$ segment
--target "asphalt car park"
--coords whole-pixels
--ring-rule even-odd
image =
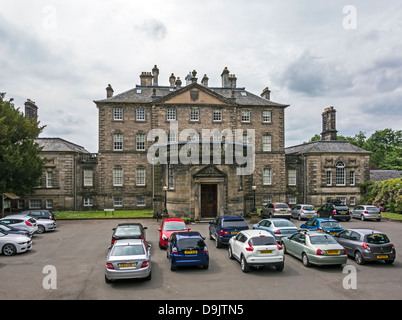
[[[396,259],[393,264],[373,263],[359,265],[350,257],[344,266],[314,266],[307,268],[293,256],[286,254],[283,272],[278,272],[273,268],[254,268],[247,273],[242,272],[238,261],[229,259],[227,245],[215,248],[215,242],[208,237],[209,223],[188,224],[192,231],[198,231],[206,239],[209,255],[209,267],[206,271],[198,266],[184,267],[172,272],[166,254],[166,250],[158,247],[160,221],[152,219],[136,219],[146,228],[146,239],[151,245],[152,279],[148,281],[139,279],[120,280],[110,284],[104,281],[105,264],[113,228],[120,223],[134,221],[123,219],[103,220],[57,221],[57,230],[47,233],[35,234],[32,239],[32,247],[30,251],[12,256],[0,256],[0,272],[1,284],[0,299],[27,300],[37,299],[86,300],[181,300],[268,300],[272,299],[291,300],[331,300],[400,299],[402,292],[402,264],[398,252],[402,245],[401,223],[383,220],[379,222],[354,220],[341,223],[344,228],[371,228],[385,232],[396,248]],[[348,288],[345,284],[351,276],[356,278],[356,288]],[[291,219],[296,226],[300,226],[303,222]],[[250,230],[253,225],[249,222]]]

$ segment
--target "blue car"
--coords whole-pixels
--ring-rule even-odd
[[[205,269],[208,269],[209,265],[209,255],[207,246],[204,241],[206,239],[198,232],[175,232],[170,235],[167,247],[167,257],[170,261],[170,266],[171,271],[175,271],[179,266],[201,266]]]
[[[337,220],[328,218],[313,218],[311,219],[310,219],[300,226],[301,229],[306,229],[312,231],[320,231],[333,235],[337,234],[344,230],[344,229]]]
[[[222,247],[222,245],[227,245],[232,237],[237,235],[240,231],[250,229],[246,221],[242,216],[236,215],[224,215],[222,216],[218,216],[215,220],[210,222],[209,229],[209,236],[211,240],[215,240],[215,246],[218,248]]]

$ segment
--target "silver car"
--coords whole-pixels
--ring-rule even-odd
[[[282,243],[285,252],[290,254],[301,260],[306,267],[310,267],[311,264],[318,265],[341,265],[347,262],[347,254],[345,249],[330,235],[317,231],[310,231],[302,230],[289,237],[282,238]]]
[[[108,283],[115,280],[122,279],[144,278],[150,281],[151,277],[151,261],[150,252],[151,246],[150,244],[146,245],[143,239],[125,239],[123,240],[118,240],[114,242],[113,246],[109,247],[109,252],[106,259],[105,274],[105,281]]]
[[[6,234],[0,231],[0,253],[5,254],[3,255],[10,256],[19,253],[25,252],[31,249],[32,247],[32,240],[28,237],[24,235],[14,234]]]
[[[253,225],[253,229],[261,230],[265,230],[272,234],[277,242],[280,242],[282,238],[286,236],[290,236],[299,230],[298,229],[290,220],[279,218],[273,218],[271,219],[264,219]]]
[[[309,204],[298,204],[291,209],[291,217],[299,220],[306,219],[315,218],[318,216],[314,206]]]
[[[261,213],[261,217],[273,218],[273,217],[290,219],[291,215],[291,210],[287,203],[269,203],[263,207]]]
[[[372,220],[381,221],[381,215],[380,210],[376,206],[368,205],[358,205],[351,211],[352,215],[353,218],[357,218],[363,220],[361,221],[368,220]]]
[[[22,230],[28,231],[30,236],[31,236],[38,231],[37,221],[33,218],[28,216],[24,216],[19,214],[15,215],[9,215],[1,219],[0,220],[3,224],[12,226],[13,227]]]

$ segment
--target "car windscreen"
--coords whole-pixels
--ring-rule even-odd
[[[288,209],[289,208],[287,204],[276,204],[275,207],[277,209]]]
[[[313,206],[303,206],[302,209],[304,210],[311,211],[315,211],[315,207]]]
[[[311,244],[337,244],[337,242],[332,236],[328,235],[318,235],[314,236],[310,236],[310,240]]]
[[[325,222],[321,222],[321,226],[324,228],[331,229],[340,229],[343,227],[336,221],[323,221]]]
[[[224,220],[222,224],[222,227],[225,228],[231,228],[242,227],[246,227],[248,226],[245,220]]]
[[[267,245],[273,245],[277,243],[273,237],[259,236],[261,237],[252,237],[249,241],[252,246]]]
[[[199,249],[205,246],[205,241],[204,243],[203,239],[197,238],[182,238],[177,241],[177,247],[181,249]]]
[[[115,233],[116,236],[132,236],[141,235],[141,230],[139,226],[129,226],[125,227],[117,227]]]
[[[180,221],[169,221],[164,224],[164,230],[167,231],[185,230],[186,230],[186,226],[184,222]]]
[[[145,248],[141,245],[122,245],[120,246],[114,246],[111,255],[114,256],[122,256],[137,255],[141,255],[145,254],[144,249]]]
[[[281,221],[274,221],[273,223],[275,227],[295,227],[293,223],[289,221],[285,220]]]
[[[367,235],[366,238],[366,242],[370,243],[371,244],[382,244],[389,243],[390,241],[388,237],[384,234],[374,233],[373,234]]]

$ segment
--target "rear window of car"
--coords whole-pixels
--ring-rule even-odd
[[[290,207],[286,204],[277,204],[276,203],[275,208],[283,209],[287,209]]]
[[[366,210],[369,211],[375,212],[379,212],[379,208],[375,207],[366,207]]]
[[[145,253],[142,245],[126,245],[124,246],[114,246],[111,255],[114,256],[120,256],[137,255],[141,255]]]
[[[303,210],[314,211],[315,209],[315,207],[313,206],[303,206],[302,208]]]
[[[205,241],[204,243],[203,239],[197,238],[182,238],[177,241],[177,244],[178,248],[183,249],[199,249],[205,246]]]
[[[267,245],[273,245],[277,243],[273,237],[268,237],[262,236],[260,237],[252,237],[249,241],[252,246]]]
[[[115,234],[117,236],[135,235],[141,235],[141,230],[139,226],[129,226],[125,227],[117,227]]]
[[[169,221],[164,224],[164,230],[167,231],[184,230],[186,230],[186,226],[184,222],[180,221]]]
[[[223,220],[222,227],[225,228],[231,228],[242,227],[246,227],[248,226],[245,220]]]
[[[33,218],[31,218],[27,220],[31,223],[36,223],[36,220]]]
[[[348,210],[348,207],[344,205],[335,205],[334,207],[338,210]]]
[[[377,233],[375,234],[371,234],[366,236],[366,242],[367,242],[371,244],[382,244],[389,243],[390,241],[388,237],[384,234],[381,234]]]
[[[341,229],[342,228],[340,224],[338,222],[334,221],[326,221],[321,223],[321,226],[325,228],[337,229]]]
[[[310,240],[311,244],[337,244],[337,242],[332,236],[326,235],[319,235],[315,236],[310,236]]]
[[[274,221],[273,223],[275,227],[295,227],[292,222],[286,220],[284,221]]]

